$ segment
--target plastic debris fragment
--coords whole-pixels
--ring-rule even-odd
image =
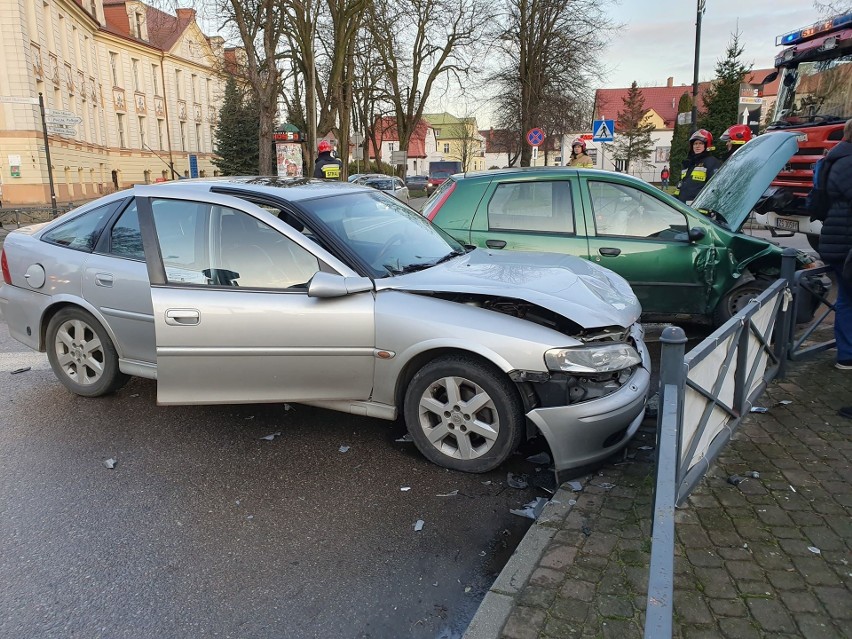
[[[573,492],[578,492],[582,491],[583,487],[581,482],[577,481],[570,481],[566,483],[566,484],[570,490],[575,491]]]
[[[473,589],[470,586],[466,586],[464,589],[465,594],[466,593],[468,593]]]
[[[479,555],[482,557],[485,557],[487,555],[486,551],[480,551]]]
[[[110,469],[114,469],[117,463],[115,459],[111,458],[110,459],[104,460],[103,463],[106,468]]]
[[[528,483],[526,475],[516,475],[510,472],[507,475],[507,484],[511,487],[517,489],[525,489],[528,487]]]
[[[349,452],[347,451],[351,448],[349,446],[345,445],[341,445],[339,449],[339,452],[344,453]]]
[[[654,450],[654,448],[655,447],[646,445],[638,448],[638,450],[645,451]]]
[[[813,546],[809,546],[808,549],[811,552],[815,554],[819,555],[821,554],[821,550],[818,548]]]
[[[545,452],[541,452],[537,454],[527,457],[526,460],[534,464],[541,465],[546,465],[551,463],[551,459],[548,453]]]
[[[411,487],[407,486],[404,486],[400,488],[401,493],[402,492],[406,492],[411,490]]]
[[[795,488],[791,485],[789,485],[791,491],[795,493],[797,492]]]
[[[756,479],[760,479],[760,473],[757,471],[748,471],[750,472],[746,473],[748,477]]]
[[[450,492],[445,494],[436,494],[436,497],[451,497],[456,496],[460,493],[459,492],[458,490],[454,490]]]
[[[745,478],[738,476],[740,475],[733,474],[735,475],[730,475],[727,479],[727,483],[731,484],[735,486],[736,486],[745,481]]]
[[[31,367],[22,367],[24,368],[19,368],[14,370],[9,373],[13,375],[14,375],[29,371],[31,370]]]
[[[141,395],[137,393],[135,393],[130,395],[131,398],[137,398]]]
[[[788,405],[793,403],[793,401],[791,400],[781,400],[777,402],[776,402],[775,406],[783,406]]]
[[[482,485],[488,486],[492,484],[492,481],[490,480],[485,481],[481,482]]]
[[[591,526],[590,528],[587,524],[583,524],[581,527],[581,532],[587,537],[591,535],[592,531]]]
[[[424,520],[419,519],[415,522],[414,526],[414,530],[418,532],[423,530],[424,524],[425,524]]]
[[[610,490],[615,487],[615,484],[614,484],[607,482],[603,482],[595,485],[605,490]]]
[[[253,415],[243,418],[246,420],[252,420],[256,417]]]
[[[765,407],[759,407],[755,406],[750,409],[751,414],[752,413],[759,413],[764,414],[762,413],[767,413],[769,409]]]
[[[275,432],[270,434],[259,438],[259,439],[268,441],[272,441],[277,437],[282,435],[281,431],[277,431]]]
[[[536,520],[538,518],[547,502],[547,499],[538,496],[536,499],[525,504],[522,509],[510,509],[510,513],[516,515]]]
[[[406,433],[405,435],[395,440],[397,442],[405,443],[409,443],[413,442],[413,440],[410,435],[410,434]]]

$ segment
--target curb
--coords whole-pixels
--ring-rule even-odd
[[[461,639],[497,639],[506,623],[518,596],[522,592],[554,537],[576,504],[575,491],[568,489],[564,483],[545,505],[539,517],[529,529],[502,570],[482,601]]]

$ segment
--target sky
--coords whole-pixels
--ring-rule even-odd
[[[697,0],[623,0],[611,10],[613,20],[624,25],[613,37],[601,60],[609,70],[598,88],[628,87],[634,79],[640,86],[662,86],[671,75],[675,84],[692,85],[693,77]],[[744,52],[741,58],[746,64],[753,63],[755,69],[772,67],[775,55],[782,49],[775,46],[775,37],[818,21],[821,17],[810,0],[706,0],[706,8],[702,20],[699,66],[699,81],[714,78],[716,61],[725,57],[725,49],[733,33],[739,31]]]

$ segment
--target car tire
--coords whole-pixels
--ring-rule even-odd
[[[90,313],[77,307],[68,307],[59,311],[50,321],[47,328],[46,339],[48,359],[57,378],[72,392],[80,396],[95,397],[111,393],[122,387],[130,377],[120,371],[116,349],[104,328]]]
[[[466,356],[446,356],[431,361],[417,372],[407,388],[404,401],[404,415],[407,429],[419,451],[429,460],[444,467],[465,472],[482,473],[494,469],[506,460],[520,445],[524,430],[524,417],[521,400],[516,387],[502,372],[482,362]]]
[[[771,285],[772,281],[764,278],[758,278],[745,284],[736,287],[726,293],[719,302],[714,313],[714,326],[718,327],[722,325],[747,306],[750,300],[758,296]]]

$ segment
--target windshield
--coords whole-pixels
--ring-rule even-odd
[[[464,254],[465,250],[458,242],[410,208],[393,198],[379,192],[360,192],[304,201],[299,204],[314,216],[339,242],[347,247],[370,269],[372,277],[377,278],[404,273],[420,268],[425,268],[454,255]]]
[[[452,174],[452,170],[448,169],[438,169],[430,171],[430,177],[436,179],[441,178],[445,179],[450,177]]]
[[[837,121],[844,121],[852,117],[852,56],[852,52],[832,59],[806,62],[784,69],[776,105],[773,126],[800,126],[804,124],[819,124]]]

